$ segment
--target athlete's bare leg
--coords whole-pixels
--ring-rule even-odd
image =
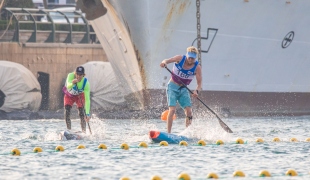
[[[184,111],[185,111],[186,118],[185,119],[185,124],[187,128],[190,124],[191,126],[192,120],[192,111],[191,107],[186,107]]]
[[[169,110],[167,121],[167,129],[168,133],[171,133],[172,124],[173,120],[173,115],[175,114],[176,108],[175,106],[171,106],[170,105]]]

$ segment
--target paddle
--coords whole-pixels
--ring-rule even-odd
[[[81,99],[80,95],[78,95],[83,108],[84,117],[86,117],[86,114],[83,102]],[[90,126],[88,121],[87,123],[88,127],[90,132],[91,135],[92,133]]]
[[[198,97],[197,98],[211,113],[215,115],[219,122],[221,126],[225,131],[229,133],[233,133],[233,132],[220,118],[214,111],[210,108]],[[185,88],[192,94],[194,93],[180,80],[180,81]],[[166,69],[173,75],[174,75],[172,71],[171,73],[171,70],[165,66]],[[178,76],[174,76],[177,78],[178,78]]]

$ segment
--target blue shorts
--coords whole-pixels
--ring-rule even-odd
[[[167,98],[168,106],[174,106],[175,108],[177,101],[179,104],[183,109],[187,107],[191,107],[191,100],[190,95],[187,89],[183,85],[183,87],[176,84],[172,82],[169,82],[167,88],[166,92],[167,94]]]

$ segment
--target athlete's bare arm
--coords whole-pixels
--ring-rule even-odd
[[[183,56],[181,55],[177,55],[168,59],[165,59],[160,63],[160,67],[164,67],[168,64],[174,62],[178,62],[182,60]]]

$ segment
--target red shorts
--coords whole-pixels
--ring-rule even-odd
[[[64,96],[64,106],[68,105],[73,106],[73,105],[75,102],[78,108],[84,107],[82,106],[85,104],[85,100],[84,93],[79,94],[81,95],[73,96],[71,97],[66,94]]]

